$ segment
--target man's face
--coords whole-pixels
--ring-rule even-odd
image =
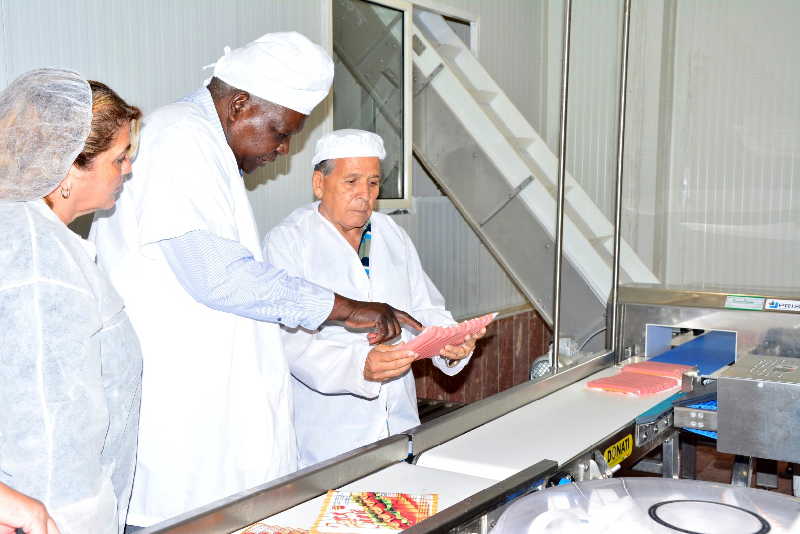
[[[306,116],[296,111],[280,106],[250,98],[242,107],[231,121],[227,134],[228,143],[234,154],[240,169],[248,174],[269,162],[274,161],[279,154],[288,154],[291,136],[302,130]]]
[[[354,158],[342,158],[334,160],[334,168],[330,175],[325,176],[319,171],[314,172],[313,181],[314,194],[321,200],[320,212],[341,229],[345,231],[364,226],[374,210],[379,192],[381,177],[380,160],[376,157],[358,157]]]

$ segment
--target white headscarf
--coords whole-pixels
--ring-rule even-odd
[[[312,165],[316,165],[322,161],[330,159],[357,157],[376,157],[383,161],[386,155],[382,138],[375,133],[356,129],[341,129],[328,133],[317,141],[315,153],[312,160]]]
[[[323,100],[328,93],[333,80],[334,68],[332,59],[324,49],[297,32],[267,34],[244,46],[233,50],[226,46],[223,56],[215,63],[213,75],[229,85],[250,93],[260,98],[307,115]]]

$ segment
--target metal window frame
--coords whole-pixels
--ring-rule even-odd
[[[406,0],[357,0],[364,2],[381,6],[403,12],[403,122],[403,155],[402,159],[403,171],[403,197],[396,199],[378,199],[378,209],[382,211],[388,211],[411,208],[412,195],[412,140],[413,126],[412,122],[413,112],[412,107],[413,103],[412,54],[411,46],[413,33],[412,28],[413,22],[412,15],[413,4]],[[333,33],[332,28],[333,18],[331,14],[331,51],[333,47]],[[330,116],[332,125],[333,119],[333,105],[331,105]]]
[[[478,56],[479,44],[479,37],[480,17],[469,11],[462,8],[441,3],[440,0],[412,0],[415,8],[419,8],[428,11],[437,13],[447,18],[454,19],[467,24],[470,26],[470,38],[469,49],[473,55]]]

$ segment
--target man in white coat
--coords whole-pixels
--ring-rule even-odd
[[[139,155],[115,210],[96,217],[91,235],[97,246],[98,260],[122,295],[142,346],[144,370],[138,457],[128,521],[131,526],[147,526],[291,472],[297,463],[289,374],[276,323],[315,329],[326,320],[338,320],[355,327],[379,328],[369,336],[373,342],[398,335],[401,321],[416,321],[384,304],[357,302],[335,294],[331,290],[291,275],[263,261],[257,229],[241,176],[289,152],[290,137],[300,131],[308,114],[328,93],[333,77],[333,61],[323,49],[298,33],[267,34],[242,48],[227,52],[216,64],[211,82],[183,100],[158,109],[145,119]]]
[[[454,324],[453,317],[446,309],[443,297],[423,270],[416,250],[408,235],[388,216],[374,211],[381,179],[380,162],[385,156],[382,139],[376,134],[360,130],[337,130],[318,140],[314,158],[313,191],[320,201],[297,209],[267,235],[264,246],[269,261],[296,276],[300,276],[354,299],[382,300],[415,316],[426,326]],[[415,385],[410,366],[416,355],[384,345],[371,348],[363,333],[354,332],[343,326],[327,325],[320,329],[283,328],[282,337],[291,372],[294,395],[294,420],[297,433],[301,468],[419,425]],[[485,334],[485,330],[458,346],[447,346],[432,362],[445,374],[454,375],[464,368],[478,338]],[[403,332],[401,339],[405,341],[412,337],[411,332]]]

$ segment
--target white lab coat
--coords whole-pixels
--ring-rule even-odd
[[[278,326],[214,310],[197,302],[185,291],[172,272],[157,243],[199,229],[241,243],[260,261],[262,257],[256,226],[237,163],[227,143],[206,90],[205,105],[183,101],[160,108],[145,120],[139,153],[133,167],[133,178],[128,181],[113,213],[95,218],[91,236],[97,244],[99,261],[121,293],[143,346],[144,373],[138,461],[128,522],[138,526],[147,526],[296,470],[297,454],[291,415],[291,393],[288,368],[282,351]]]
[[[141,383],[142,363],[139,345],[120,297],[94,262],[94,247],[69,230],[41,200],[26,202],[0,202],[0,482],[43,502],[63,534],[122,534],[134,472]]]
[[[363,375],[364,364],[370,348],[365,333],[352,332],[341,326],[328,325],[313,333],[302,329],[283,329],[282,338],[292,374],[295,408],[294,414],[301,468],[419,425],[414,377],[411,371],[396,379],[383,383],[367,381]],[[350,298],[365,301],[381,301],[408,312],[425,325],[454,324],[452,316],[444,307],[444,299],[422,268],[416,249],[405,231],[384,214],[373,213],[371,221],[370,277],[366,274],[357,253],[333,225],[318,212],[318,202],[296,209],[265,238],[265,255],[275,265]],[[466,358],[451,369],[440,356],[433,363],[448,375],[455,375],[468,363]],[[402,339],[407,340],[414,336],[404,329]]]

